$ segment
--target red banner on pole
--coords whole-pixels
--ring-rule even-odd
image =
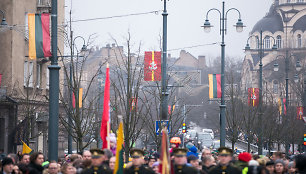
[[[304,118],[302,118],[304,114],[303,113],[303,107],[302,106],[298,106],[297,109],[297,119],[301,120]]]
[[[129,111],[133,111],[135,109],[136,112],[137,110],[137,99],[135,98],[131,98],[130,101],[131,110]]]
[[[147,51],[145,52],[144,69],[144,80],[147,81],[161,81],[161,52],[155,51]]]
[[[248,88],[248,105],[251,106],[258,106],[259,102],[259,88]]]

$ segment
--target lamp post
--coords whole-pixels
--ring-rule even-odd
[[[262,114],[263,116],[262,109],[262,75],[263,77],[262,72],[263,65],[262,60],[264,52],[264,50],[263,45],[264,47],[263,40],[263,32],[261,29],[260,34],[260,38],[258,38],[257,43],[259,43],[259,48],[258,52],[260,60],[259,67],[259,118],[258,116],[259,123],[260,129],[259,127],[258,138],[258,154],[261,155],[262,155],[263,151],[263,123]],[[267,35],[266,37],[271,37],[274,39],[274,43],[272,48],[273,54],[276,54],[277,47],[275,42],[275,38],[272,36]],[[255,37],[252,35],[248,38],[247,43],[247,44],[244,51],[249,52],[251,49],[249,44],[249,40],[251,37]]]
[[[60,66],[58,65],[57,48],[57,12],[57,0],[52,0],[51,21],[51,28],[52,32],[51,45],[52,51],[51,64],[52,65],[48,66],[50,72],[50,76],[49,81],[50,81],[49,100],[49,116],[48,137],[48,157],[49,161],[53,160],[57,161],[58,159],[58,131],[59,109],[59,74]]]
[[[224,96],[225,77],[224,79],[225,70],[224,72],[225,66],[225,45],[224,38],[226,33],[227,27],[226,22],[227,24],[227,16],[229,11],[234,10],[238,12],[239,16],[238,22],[237,22],[235,26],[237,32],[242,32],[244,26],[241,19],[241,15],[239,10],[235,8],[232,8],[228,9],[225,13],[225,3],[223,0],[222,5],[222,11],[219,10],[215,8],[210,9],[207,13],[205,22],[203,26],[205,32],[210,32],[212,26],[211,25],[208,19],[208,16],[209,12],[213,11],[217,11],[220,15],[220,33],[222,38],[221,47],[221,94],[220,115],[220,147],[224,147],[225,145],[226,131],[225,129],[226,125],[226,117],[225,112],[226,106]]]
[[[168,15],[166,7],[167,7],[167,0],[164,0],[164,9],[162,14],[163,18],[163,40],[162,59],[162,86],[161,107],[161,119],[163,120],[167,120],[168,116],[168,109],[167,111],[168,103],[168,94],[169,96],[167,89],[167,17]]]
[[[1,9],[0,11],[2,14],[2,20],[0,26],[7,26],[8,25],[5,18],[5,14]]]

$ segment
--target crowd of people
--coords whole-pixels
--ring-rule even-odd
[[[306,155],[302,154],[296,155],[292,158],[287,158],[283,152],[276,152],[269,156],[263,156],[255,155],[245,152],[238,154],[233,153],[231,149],[224,147],[219,148],[217,153],[212,153],[211,149],[205,148],[199,154],[194,147],[184,148],[177,147],[177,144],[172,144],[170,151],[170,165],[174,174],[242,174],[306,174]],[[81,154],[75,154],[67,155],[64,159],[57,161],[46,161],[44,155],[39,152],[19,155],[15,154],[9,154],[1,160],[1,169],[0,174],[86,174],[112,174],[115,168],[116,158],[114,151],[107,149],[92,149],[89,151],[85,151]],[[152,151],[152,153],[146,152],[141,149],[132,149],[130,152],[130,157],[124,164],[123,174],[160,174],[162,161],[160,161],[160,153]]]

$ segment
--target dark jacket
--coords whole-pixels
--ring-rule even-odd
[[[30,174],[42,174],[44,168],[41,166],[34,163],[30,163],[28,167],[29,173]]]
[[[149,168],[150,167],[146,167],[143,165],[141,166],[138,168],[137,168],[133,166],[130,167],[125,169],[124,172],[124,174],[154,174],[154,171]]]
[[[242,172],[237,168],[232,165],[231,164],[226,166],[221,166],[220,164],[214,167],[209,170],[209,174],[241,174]]]
[[[200,171],[193,167],[190,167],[186,165],[182,165],[182,166],[175,165],[174,168],[174,173],[177,174],[199,174],[200,172]]]

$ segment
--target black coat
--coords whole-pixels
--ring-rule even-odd
[[[29,174],[42,174],[42,173],[44,169],[43,167],[34,163],[30,163],[28,166]]]
[[[195,169],[197,168],[191,167],[190,167],[185,164],[185,165],[180,166],[176,165],[174,167],[174,173],[177,174],[198,174],[200,173],[199,170]]]
[[[154,174],[155,172],[148,167],[146,167],[144,165],[140,166],[139,168],[137,168],[133,166],[130,167],[125,169],[124,172],[124,174]]]
[[[237,168],[232,165],[231,164],[226,166],[221,166],[220,164],[216,166],[211,168],[209,171],[209,174],[241,174],[242,172]]]
[[[81,174],[112,174],[112,170],[107,166],[106,165],[102,165],[99,167],[93,167],[93,166],[89,168],[82,171]]]

